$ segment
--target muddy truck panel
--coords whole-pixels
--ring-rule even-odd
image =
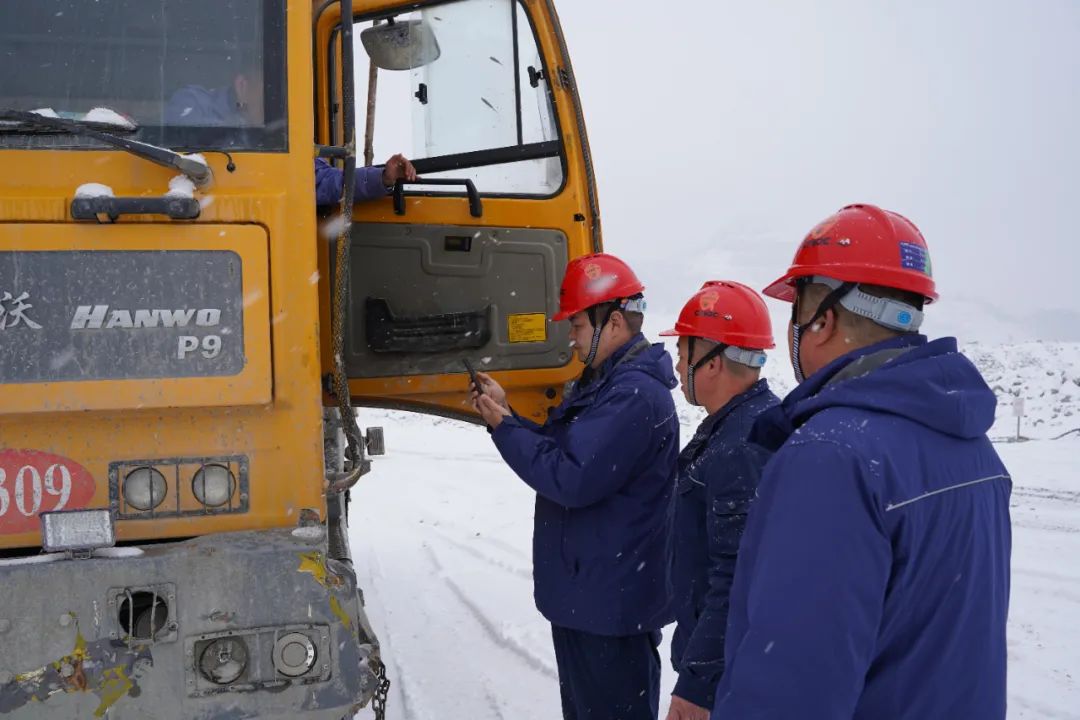
[[[289,530],[221,534],[175,543],[98,551],[96,556],[81,560],[54,553],[0,563],[0,716],[16,718],[206,718],[307,717],[340,720],[369,698],[376,684],[368,662],[376,646],[361,605],[355,576],[349,565],[326,558],[326,534],[320,525]]]

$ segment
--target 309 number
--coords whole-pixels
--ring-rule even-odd
[[[51,464],[42,475],[36,467],[29,465],[21,466],[10,479],[6,470],[0,466],[0,518],[4,517],[9,510],[16,511],[27,518],[40,513],[44,501],[49,498],[57,498],[55,504],[49,511],[62,510],[67,504],[71,496],[72,486],[72,476],[70,470],[62,464]]]

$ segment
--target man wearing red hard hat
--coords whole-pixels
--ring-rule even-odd
[[[477,374],[483,394],[473,394],[473,405],[492,429],[492,437],[505,462],[537,493],[533,539],[534,591],[537,608],[551,623],[565,719],[585,720],[654,720],[658,714],[660,670],[658,647],[661,628],[671,621],[669,506],[675,481],[679,425],[671,392],[676,384],[670,354],[641,335],[644,307],[642,283],[624,261],[603,253],[578,258],[569,264],[562,285],[557,320],[570,319],[570,337],[585,368],[582,377],[541,427],[511,412],[503,389],[486,374]]]
[[[776,452],[763,473],[741,548],[730,604],[724,675],[717,689],[712,718],[767,718],[909,720],[1002,720],[1006,705],[1006,633],[1010,572],[1010,476],[986,435],[994,419],[996,398],[975,367],[958,351],[955,338],[930,340],[918,333],[925,305],[937,298],[926,241],[907,218],[871,205],[851,205],[816,226],[803,241],[788,272],[764,292],[793,304],[789,335],[792,363],[801,384],[756,423],[751,438]]]
[[[707,282],[684,306],[675,327],[660,335],[678,337],[678,372],[686,401],[705,408],[708,414],[679,456],[673,531],[674,556],[672,570],[676,627],[671,647],[671,662],[678,674],[666,720],[707,720],[723,668],[729,594],[747,516],[763,468],[772,453],[748,441],[749,430],[759,415],[780,402],[759,374],[766,361],[765,350],[775,347],[767,305],[750,287],[730,281]]]

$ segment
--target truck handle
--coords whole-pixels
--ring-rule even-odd
[[[115,222],[121,215],[165,215],[174,220],[192,220],[199,217],[201,209],[197,199],[184,197],[102,197],[77,197],[72,200],[70,211],[74,220],[96,220],[100,222]]]
[[[395,215],[405,215],[405,201],[406,194],[404,184],[445,186],[464,185],[468,198],[471,217],[479,218],[483,216],[483,212],[481,200],[475,185],[471,179],[431,178],[418,178],[414,181],[408,181],[400,177],[395,183],[393,194],[393,203]],[[409,193],[410,196],[417,193]]]

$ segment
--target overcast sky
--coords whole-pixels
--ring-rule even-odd
[[[754,0],[692,0],[675,5],[635,0],[564,0],[557,4],[575,67],[595,159],[607,249],[641,269],[654,308],[676,308],[704,279],[726,277],[744,280],[759,288],[783,272],[798,242],[815,223],[849,202],[873,202],[906,215],[920,227],[929,242],[942,301],[932,312],[938,314],[937,331],[987,335],[1000,319],[1043,336],[1080,336],[1080,304],[1075,286],[1080,254],[1080,2],[1069,0],[890,2],[883,0]]]

